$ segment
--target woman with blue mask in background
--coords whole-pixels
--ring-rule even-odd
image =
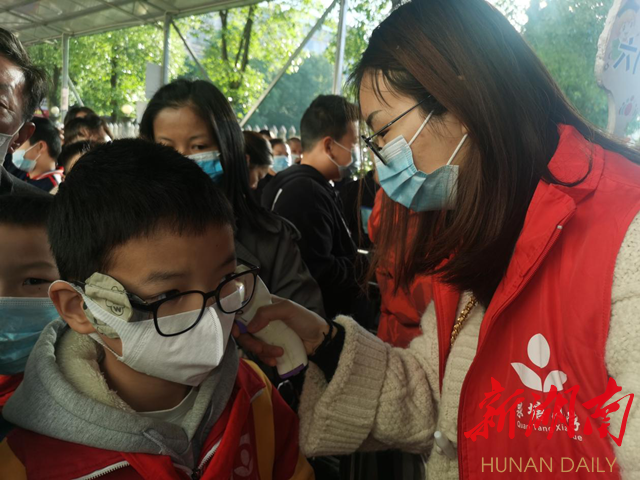
[[[289,145],[281,138],[275,138],[269,140],[273,151],[273,164],[272,169],[277,173],[284,170],[289,167],[292,163],[291,158],[291,153]]]
[[[279,217],[263,209],[255,200],[249,185],[249,169],[242,130],[231,107],[226,98],[214,85],[206,81],[179,79],[159,89],[149,103],[140,124],[140,135],[144,138],[170,146],[197,163],[225,193],[233,207],[237,223],[235,238],[237,257],[260,267],[260,276],[273,294],[290,299],[316,312],[323,312],[321,293],[317,284],[302,261],[296,242],[298,232],[290,225]]]

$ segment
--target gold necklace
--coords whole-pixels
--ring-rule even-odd
[[[461,330],[464,322],[466,321],[471,311],[477,304],[477,299],[472,295],[470,299],[456,320],[452,330],[450,342],[452,347]]]

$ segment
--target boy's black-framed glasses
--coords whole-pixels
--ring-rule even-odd
[[[159,300],[149,303],[141,299],[136,295],[126,291],[126,293],[132,308],[139,312],[143,312],[143,320],[153,318],[156,330],[159,335],[167,337],[180,335],[194,328],[202,319],[207,308],[211,307],[215,302],[222,313],[231,314],[239,312],[251,302],[254,293],[259,267],[243,262],[248,270],[234,273],[225,278],[215,290],[207,293],[199,290],[195,290],[170,294]]]
[[[395,118],[390,122],[371,135],[369,136],[361,135],[362,139],[366,145],[376,156],[384,165],[387,165],[387,161],[382,157],[381,150],[372,140],[408,114],[427,100],[432,96],[428,96]]]

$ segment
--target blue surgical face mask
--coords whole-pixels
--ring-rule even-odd
[[[331,162],[335,164],[338,168],[339,173],[341,181],[351,176],[351,167],[354,163],[355,159],[355,154],[353,150],[346,147],[334,140],[334,143],[343,149],[349,152],[351,156],[351,161],[346,165],[341,165],[336,162],[331,156],[327,155]]]
[[[29,355],[44,327],[59,316],[53,304],[49,298],[9,297],[0,297],[0,375],[10,375],[23,372]]]
[[[362,227],[365,234],[369,235],[368,226],[369,220],[371,216],[372,212],[372,208],[371,208],[363,206],[360,207],[361,223]]]
[[[272,168],[275,172],[279,172],[284,170],[290,166],[289,158],[283,155],[273,156],[273,163]]]
[[[450,158],[447,164],[428,174],[417,169],[413,160],[411,145],[426,126],[433,115],[432,111],[408,144],[402,134],[382,148],[380,154],[386,160],[387,166],[376,158],[376,165],[380,184],[388,196],[394,201],[416,212],[454,209],[456,203],[458,171],[458,165],[450,165],[462,147],[469,135],[465,134]]]
[[[40,154],[34,159],[32,160],[25,158],[26,153],[35,147],[37,145],[33,145],[33,146],[25,150],[17,150],[13,153],[12,157],[12,161],[16,168],[22,171],[26,172],[30,172],[34,170],[36,166],[36,162],[40,155]]]
[[[221,164],[219,151],[211,151],[209,152],[205,152],[189,155],[187,157],[195,162],[204,172],[208,174],[213,181],[217,184],[221,183],[223,178],[224,172]]]

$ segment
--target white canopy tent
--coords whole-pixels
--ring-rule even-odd
[[[163,83],[168,82],[169,48],[169,38],[172,24],[205,78],[206,73],[195,56],[186,39],[173,21],[176,18],[241,7],[258,3],[262,0],[35,0],[0,0],[0,25],[16,33],[24,45],[30,45],[61,38],[63,48],[62,77],[62,113],[68,109],[69,85],[69,37],[88,35],[147,24],[164,22]],[[341,92],[346,22],[347,0],[334,0],[310,31],[299,47],[284,64],[271,84],[243,119],[243,125],[256,110],[314,34],[322,25],[329,13],[336,5],[340,4],[340,17],[337,35],[337,45],[333,92],[337,93]]]

